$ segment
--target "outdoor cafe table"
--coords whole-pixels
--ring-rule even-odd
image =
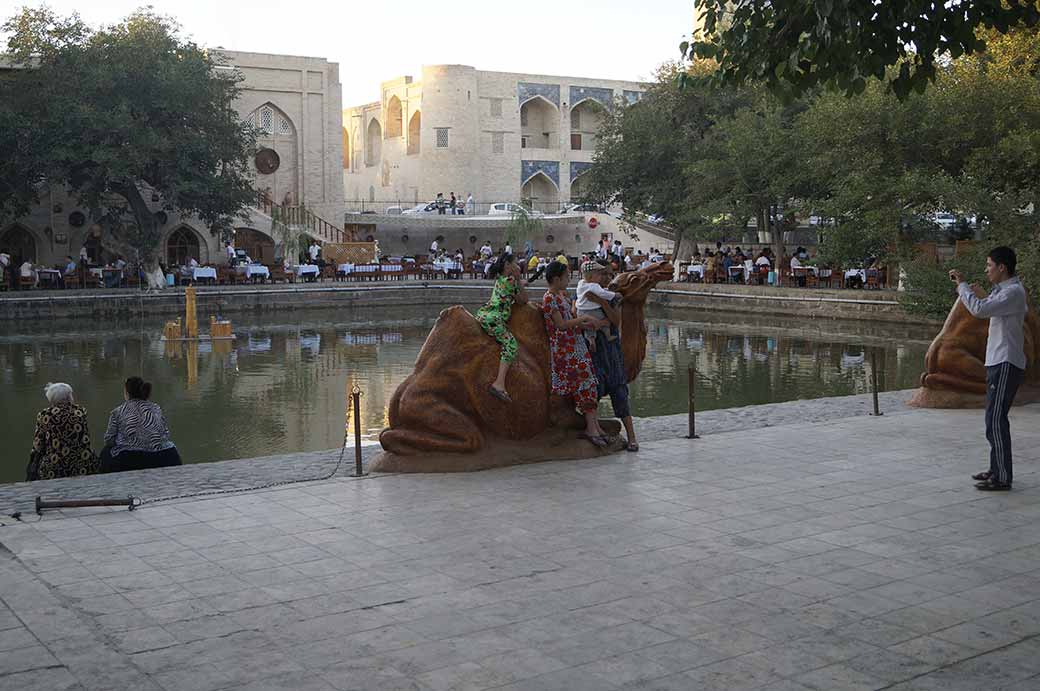
[[[302,278],[312,276],[316,278],[319,274],[319,270],[318,265],[306,264],[298,266],[296,271],[298,276]]]
[[[432,263],[436,271],[444,273],[446,275],[452,272],[462,272],[463,266],[460,262],[454,261],[436,261]]]
[[[202,279],[211,279],[215,282],[217,278],[216,267],[211,267],[199,266],[193,268],[191,274],[193,282]]]
[[[703,264],[692,264],[687,266],[686,272],[690,275],[696,274],[703,279],[705,268]]]
[[[53,269],[41,269],[37,271],[38,284],[43,285],[45,284],[52,287],[55,287],[59,285],[61,280],[61,272]]]
[[[103,268],[99,267],[89,269],[89,273],[93,276],[97,278],[102,286],[107,288],[116,287],[120,285],[123,276],[122,270],[108,267]]]
[[[255,277],[269,278],[270,274],[269,270],[266,266],[257,264],[249,264],[247,265],[239,265],[236,269],[237,273],[244,276],[247,279],[251,279]]]

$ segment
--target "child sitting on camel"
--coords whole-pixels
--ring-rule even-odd
[[[518,348],[516,339],[507,327],[514,304],[527,304],[528,298],[519,268],[512,254],[504,253],[488,268],[488,275],[496,280],[489,301],[476,313],[476,319],[486,333],[497,341],[501,347],[501,353],[497,377],[491,385],[490,392],[495,398],[508,403],[513,402],[506,390],[506,377],[511,364],[516,360]]]

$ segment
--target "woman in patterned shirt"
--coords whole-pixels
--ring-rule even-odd
[[[125,381],[124,394],[125,402],[111,412],[105,436],[105,446],[100,455],[101,472],[115,472],[181,465],[179,454],[170,437],[169,429],[160,407],[149,400],[152,385],[138,377],[130,377]]]
[[[27,481],[97,473],[100,464],[92,449],[87,422],[87,413],[83,407],[75,403],[71,386],[65,383],[49,383],[45,388],[45,395],[50,405],[37,415],[36,424],[27,472]]]

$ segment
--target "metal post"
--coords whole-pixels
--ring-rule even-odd
[[[352,403],[354,411],[354,427],[355,449],[355,471],[352,477],[362,477],[366,475],[362,466],[361,439],[360,414],[360,398],[361,394],[359,386],[355,385],[352,390]]]
[[[696,373],[695,366],[692,364],[688,366],[688,434],[687,438],[692,439],[699,439],[699,437],[695,432],[695,375]]]
[[[40,515],[44,509],[100,507],[105,506],[127,506],[128,510],[133,510],[140,503],[135,497],[130,496],[120,499],[69,500],[65,499],[46,500],[41,496],[37,496],[35,502],[36,513]]]
[[[873,416],[880,416],[884,414],[879,410],[878,387],[876,349],[872,349],[871,354],[871,379],[873,403],[874,412],[870,414]]]

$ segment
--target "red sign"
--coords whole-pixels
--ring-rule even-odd
[[[590,229],[594,229],[599,225],[598,221],[595,217],[591,217],[588,221],[588,226]]]

